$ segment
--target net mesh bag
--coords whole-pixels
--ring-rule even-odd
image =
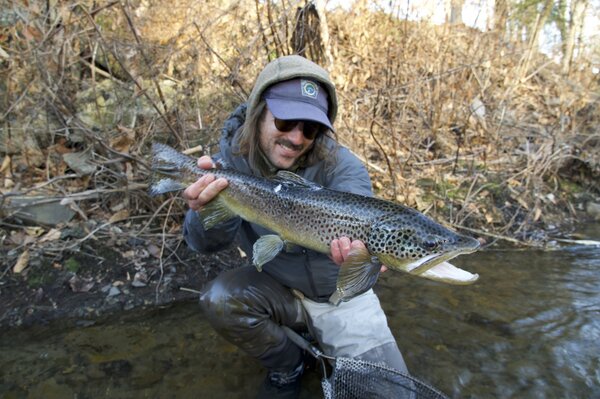
[[[448,398],[447,396],[426,384],[412,377],[397,370],[381,365],[361,360],[346,358],[337,358],[331,376],[322,380],[322,388],[326,399],[385,399],[400,398],[404,399],[441,398]]]

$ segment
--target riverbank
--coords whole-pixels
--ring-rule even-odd
[[[246,263],[235,246],[213,255],[201,255],[193,252],[174,240],[169,245],[169,255],[159,258],[160,252],[153,252],[158,249],[152,241],[136,238],[111,244],[103,239],[86,241],[77,248],[64,250],[58,255],[48,246],[42,250],[38,248],[35,259],[31,259],[26,269],[19,273],[5,270],[0,282],[0,329],[43,325],[59,320],[83,326],[94,324],[98,320],[117,313],[167,305],[181,301],[197,301],[197,291],[222,271]]]

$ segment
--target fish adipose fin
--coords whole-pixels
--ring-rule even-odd
[[[285,185],[291,186],[307,188],[315,190],[319,190],[323,188],[323,187],[316,183],[310,181],[292,172],[284,170],[279,170],[273,180]]]
[[[376,282],[381,268],[381,264],[377,258],[372,256],[365,247],[364,249],[352,249],[348,258],[341,266],[338,277],[336,290],[329,299],[329,302],[337,306],[343,301],[347,301],[354,297],[363,293],[370,289]]]
[[[218,196],[204,206],[199,214],[203,227],[207,230],[219,224],[235,217],[237,215],[231,211],[220,198],[219,196]]]
[[[253,248],[253,263],[258,271],[262,271],[263,265],[272,260],[283,248],[285,244],[283,240],[277,235],[271,234],[273,235],[266,235],[262,236],[254,243]]]

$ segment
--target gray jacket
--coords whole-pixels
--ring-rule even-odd
[[[263,267],[263,271],[271,276],[285,286],[299,290],[307,297],[318,302],[326,302],[335,289],[339,267],[326,255],[301,247],[297,246],[283,251]],[[184,237],[189,247],[198,252],[205,253],[217,251],[229,245],[237,235],[242,249],[251,259],[253,244],[260,236],[273,233],[261,226],[247,222],[238,217],[206,231],[200,221],[201,213],[189,210],[186,215],[183,230]],[[338,144],[330,138],[327,143],[336,159],[334,167],[326,168],[322,161],[303,169],[299,169],[294,172],[307,179],[330,189],[372,196],[370,178],[363,164],[347,149]],[[226,120],[220,143],[220,152],[214,157],[221,159],[227,166],[250,175],[252,171],[245,157],[237,155],[236,135],[245,118],[246,105],[242,105]]]

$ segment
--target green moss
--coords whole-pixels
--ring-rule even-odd
[[[579,194],[586,192],[585,188],[576,182],[575,181],[563,178],[559,178],[559,183],[562,189],[566,192],[572,195]]]
[[[39,287],[49,282],[50,278],[50,276],[46,274],[45,274],[39,270],[30,270],[27,276],[27,284],[29,287],[34,289]]]
[[[67,259],[64,264],[65,269],[76,274],[80,267],[80,263],[74,257],[70,257],[72,258]]]

